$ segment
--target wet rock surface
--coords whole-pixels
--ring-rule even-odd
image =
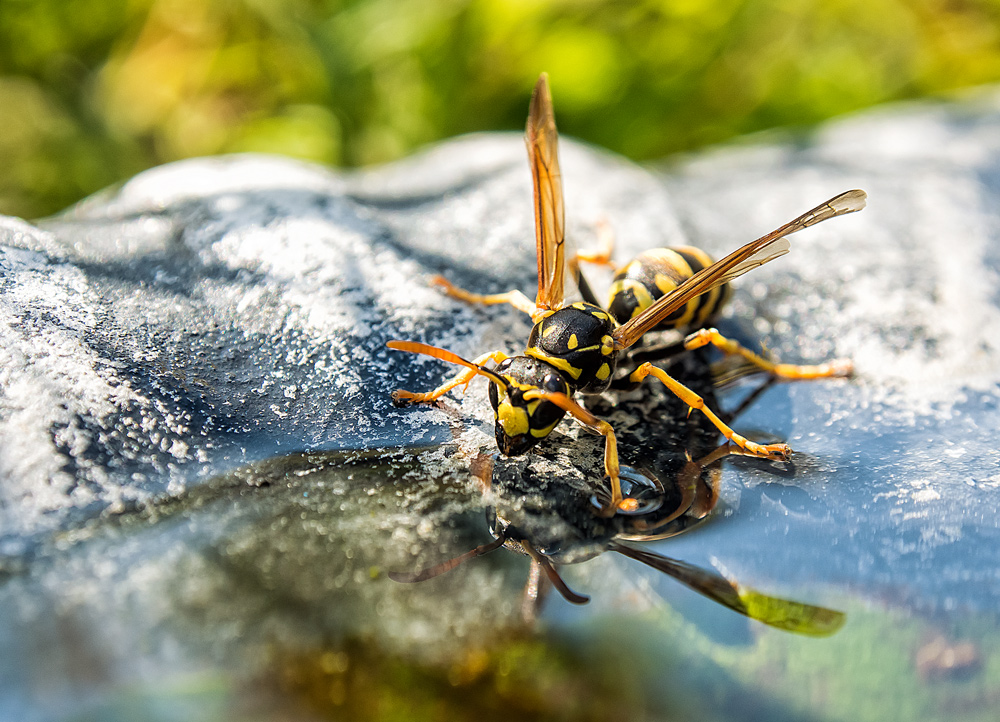
[[[385,572],[428,565],[488,541],[488,506],[532,499],[527,487],[563,489],[578,503],[565,522],[582,560],[628,529],[588,517],[590,485],[601,481],[601,441],[566,423],[527,461],[497,461],[492,492],[484,496],[471,471],[480,455],[494,451],[492,415],[481,378],[433,408],[394,408],[392,389],[429,390],[454,368],[384,348],[393,337],[443,346],[468,358],[493,350],[521,352],[531,322],[510,307],[471,307],[444,297],[427,283],[434,273],[481,293],[535,287],[529,172],[519,136],[485,135],[457,139],[396,165],[349,176],[271,156],[192,160],[151,170],[56,217],[34,223],[0,218],[0,607],[3,611],[0,714],[21,719],[76,719],[80,709],[116,719],[125,686],[183,690],[189,679],[219,681],[196,701],[225,720],[247,705],[284,710],[289,694],[322,719],[338,694],[369,679],[347,671],[408,658],[458,688],[513,663],[499,656],[469,657],[518,621],[525,561],[502,551],[425,583],[396,585]],[[874,646],[902,614],[925,625],[891,648],[914,650],[888,684],[898,690],[928,678],[919,635],[961,646],[974,628],[993,629],[1000,586],[1000,461],[994,439],[1000,418],[1000,314],[996,284],[1000,252],[1000,101],[985,94],[953,104],[892,107],[837,121],[805,137],[762,137],[648,170],[565,139],[561,146],[569,232],[581,248],[593,244],[600,220],[615,228],[619,262],[651,246],[692,243],[720,256],[844,189],[865,188],[870,208],[791,236],[792,253],[739,279],[722,331],[793,363],[852,357],[854,379],[772,385],[736,417],[736,430],[760,441],[786,440],[797,452],[789,464],[729,458],[715,476],[721,503],[696,532],[651,545],[666,555],[721,569],[755,588],[849,609],[844,638]],[[595,600],[580,610],[552,598],[542,618],[557,633],[541,646],[551,652],[589,639],[583,661],[602,650],[604,614],[643,616],[645,632],[622,633],[636,645],[607,658],[657,672],[675,665],[659,650],[679,633],[725,718],[737,708],[792,718],[803,708],[818,719],[842,718],[808,691],[833,681],[861,695],[850,673],[823,670],[797,689],[790,671],[758,699],[757,629],[676,592],[670,580],[605,555],[564,569],[572,585]],[[656,388],[594,402],[620,433],[622,461],[668,480],[720,441]],[[986,673],[998,650],[994,636],[979,634],[969,709],[979,709],[999,687]],[[718,391],[717,405],[732,412],[761,380]],[[635,682],[627,699],[657,718],[662,700]],[[703,387],[708,358],[698,356],[684,372]],[[830,670],[857,649],[832,642]],[[942,698],[930,691],[918,711],[933,718]],[[310,690],[317,679],[332,690],[317,708]],[[587,268],[593,287],[605,289],[609,274]],[[778,642],[786,666],[800,647]],[[369,688],[403,686],[383,676]],[[183,692],[166,692],[173,713]]]

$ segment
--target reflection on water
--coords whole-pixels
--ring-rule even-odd
[[[764,595],[713,572],[628,544],[624,540],[647,541],[672,537],[706,518],[718,496],[710,481],[716,478],[721,458],[731,452],[729,446],[722,446],[701,460],[687,460],[679,473],[665,484],[658,477],[623,467],[623,494],[638,501],[638,511],[620,512],[609,518],[599,513],[607,504],[584,489],[574,489],[572,485],[547,485],[547,496],[526,492],[503,475],[493,475],[493,462],[475,465],[490,475],[482,481],[494,506],[488,508],[489,526],[493,541],[417,572],[389,572],[390,579],[407,583],[422,582],[452,570],[461,563],[505,547],[530,557],[531,563],[521,614],[529,622],[535,618],[548,585],[556,589],[567,602],[585,605],[590,598],[570,589],[557,571],[556,565],[584,561],[604,551],[613,551],[647,565],[671,577],[704,596],[743,615],[781,629],[811,636],[828,636],[842,627],[845,615],[836,611]]]
[[[861,675],[899,692],[904,682],[955,686],[955,695],[986,694],[991,687],[960,645],[970,638],[991,639],[988,628],[939,630],[937,644],[924,623],[851,604],[845,630],[824,641],[783,634],[755,624],[749,642],[739,645],[708,637],[682,613],[662,605],[617,602],[612,615],[604,604],[611,583],[629,598],[642,591],[635,569],[610,565],[600,551],[678,529],[701,518],[713,504],[718,461],[670,478],[695,484],[693,495],[663,486],[664,504],[652,513],[601,519],[589,495],[568,495],[579,503],[543,523],[535,503],[545,464],[495,465],[485,497],[469,478],[467,461],[448,446],[410,452],[375,451],[366,455],[314,454],[276,458],[192,490],[180,500],[162,502],[141,514],[117,517],[62,537],[52,551],[0,587],[0,611],[19,626],[7,629],[0,692],[20,718],[125,720],[157,713],[157,719],[439,719],[443,718],[624,720],[631,719],[797,719],[830,689],[843,696],[831,708],[841,710]],[[387,579],[386,570],[414,569],[485,543],[492,515],[508,534],[536,540],[536,552],[559,564],[598,554],[591,562],[560,567],[596,571],[576,577],[595,599],[576,620],[523,625],[519,603],[527,566],[519,555],[498,553],[419,584],[398,584]],[[536,492],[502,504],[504,487],[535,483]],[[555,526],[564,533],[545,537],[540,530]],[[694,468],[682,453],[677,468]],[[857,673],[842,663],[856,657]]]

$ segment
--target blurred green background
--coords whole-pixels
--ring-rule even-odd
[[[1000,2],[985,0],[646,0],[631,3],[578,0],[16,0],[0,0],[0,213],[36,217],[59,210],[83,196],[150,166],[185,157],[241,151],[274,152],[346,167],[391,161],[429,142],[467,131],[522,128],[532,83],[542,69],[550,73],[561,131],[644,161],[772,126],[800,125],[889,100],[925,96],[1000,79]]]

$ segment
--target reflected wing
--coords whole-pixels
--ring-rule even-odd
[[[533,181],[533,188],[538,276],[537,307],[556,310],[562,302],[567,271],[567,255],[562,184],[558,160],[558,139],[547,75],[543,73],[536,84],[531,101],[525,137]]]
[[[632,345],[661,321],[698,296],[788,252],[789,248],[788,235],[828,219],[863,209],[866,203],[866,193],[861,190],[852,190],[841,194],[820,205],[768,234],[746,245],[695,274],[671,292],[662,297],[642,313],[621,326],[614,333],[617,348],[624,349]]]
[[[610,549],[648,565],[669,575],[704,596],[748,617],[777,628],[804,635],[821,637],[833,634],[844,624],[846,616],[841,612],[825,608],[767,596],[729,581],[720,575],[664,556],[616,542],[611,542]]]

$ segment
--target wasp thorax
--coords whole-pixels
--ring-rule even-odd
[[[617,356],[612,335],[617,323],[600,307],[580,302],[556,311],[541,320],[533,327],[525,354],[540,360],[558,369],[577,390],[592,393],[607,389],[616,366]]]
[[[501,389],[496,383],[490,382],[489,397],[495,413],[495,434],[499,450],[508,457],[525,453],[535,444],[548,435],[566,413],[562,408],[546,400],[535,398],[525,398],[526,391],[535,390],[571,394],[571,388],[555,368],[541,361],[523,356],[507,358],[494,371],[508,382],[506,389]]]

